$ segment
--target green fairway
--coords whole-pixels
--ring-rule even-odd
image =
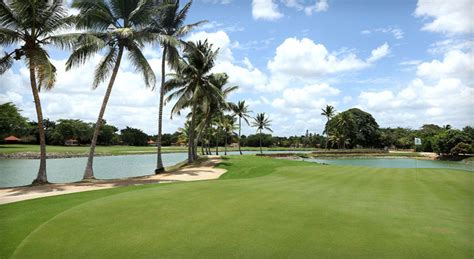
[[[327,166],[303,162],[282,160],[252,156],[235,156],[227,159],[219,166],[228,170],[219,180],[209,181],[128,187],[51,197],[0,206],[0,258],[54,258],[87,257],[91,258],[184,257],[223,258],[234,257],[272,257],[299,258],[303,257],[378,258],[382,257],[467,258],[474,257],[474,207],[473,174],[465,171],[433,169],[391,169],[356,167]]]

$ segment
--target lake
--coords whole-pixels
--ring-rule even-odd
[[[153,174],[156,164],[156,154],[144,154],[141,155],[103,156],[94,157],[94,173],[96,178],[101,179],[109,179],[140,176]],[[30,184],[35,179],[39,165],[39,159],[0,159],[0,187],[10,187],[26,185]],[[62,183],[80,181],[83,175],[87,159],[86,157],[70,158],[47,159],[47,172],[48,180],[53,183]],[[163,153],[164,166],[172,166],[187,159],[187,153]],[[265,153],[291,153],[292,151],[265,151]],[[242,151],[246,154],[254,154],[259,153],[258,151]],[[226,152],[230,155],[235,155],[240,154],[237,152]],[[306,153],[303,151],[294,151],[300,153]],[[222,156],[225,153],[220,150]]]
[[[463,170],[474,171],[474,165],[460,162],[443,161],[431,160],[424,160],[408,158],[348,158],[328,159],[324,159],[316,158],[314,159],[304,159],[305,161],[312,162],[323,163],[332,165],[353,166],[366,166],[370,167],[391,168],[435,168],[456,169]]]
[[[94,158],[94,170],[96,178],[101,179],[109,179],[140,176],[148,175],[152,174],[156,164],[156,154],[144,154],[142,155],[104,156]],[[420,160],[400,158],[377,158],[369,159],[359,158],[353,159],[304,159],[306,161],[338,165],[365,166],[373,167],[394,168],[443,168],[469,170],[473,172],[473,165],[456,162],[450,162],[426,160]],[[0,159],[0,187],[9,187],[27,185],[31,183],[36,176],[39,164],[39,160],[25,159]],[[61,183],[81,181],[87,157],[73,158],[47,159],[47,168],[48,180],[53,183]],[[164,153],[163,158],[165,166],[171,166],[183,161],[187,158],[187,153]],[[267,151],[264,153],[292,153],[292,151]],[[259,153],[258,151],[244,151],[245,154],[254,154]],[[237,155],[239,152],[228,152],[229,155]],[[306,153],[301,151],[294,151],[298,153]],[[223,151],[219,154],[223,155]]]

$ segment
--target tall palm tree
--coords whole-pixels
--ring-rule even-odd
[[[259,132],[259,136],[260,150],[261,154],[263,154],[262,147],[262,131],[266,129],[267,130],[271,132],[273,132],[271,128],[271,119],[270,121],[268,117],[266,117],[265,113],[258,113],[254,119],[253,117],[254,121],[252,123],[252,127],[256,127],[257,128],[257,132]]]
[[[163,8],[157,14],[151,24],[151,31],[162,35],[166,35],[176,40],[177,42],[195,27],[205,22],[204,20],[193,24],[183,25],[189,10],[192,4],[191,0],[180,10],[180,0],[163,0]],[[168,40],[161,42],[162,49],[161,78],[158,121],[157,150],[157,165],[154,173],[160,173],[164,171],[161,147],[162,149],[162,130],[163,110],[165,90],[164,92],[166,62],[168,62],[173,69],[176,69],[179,62],[179,53],[176,44],[173,44]]]
[[[322,110],[321,115],[326,117],[327,119],[327,121],[324,132],[322,133],[326,133],[326,139],[325,148],[326,150],[328,146],[328,142],[329,132],[327,132],[327,127],[328,123],[333,116],[334,118],[334,114],[335,116],[336,111],[334,107],[330,105],[327,105],[324,109],[320,109]]]
[[[177,68],[175,73],[170,75],[173,77],[167,81],[165,85],[165,92],[172,92],[167,98],[166,102],[176,98],[177,100],[172,109],[172,114],[179,114],[182,109],[187,108],[191,108],[191,112],[190,131],[188,145],[188,162],[191,163],[198,157],[195,151],[195,143],[196,115],[198,110],[198,106],[204,101],[201,97],[205,95],[213,95],[222,96],[221,92],[211,81],[213,75],[209,73],[214,66],[214,62],[219,50],[213,50],[212,45],[205,40],[204,42],[200,41],[196,43],[192,42],[188,42],[184,49],[184,55]]]
[[[250,114],[252,111],[248,108],[249,106],[245,104],[245,101],[240,101],[235,105],[233,106],[233,110],[235,115],[238,116],[239,120],[239,126],[238,124],[239,129],[238,136],[238,145],[240,154],[242,155],[241,146],[241,129],[242,125],[241,120],[243,119],[247,125],[249,125],[249,121],[247,121],[251,118]]]
[[[56,68],[52,63],[45,47],[48,45],[53,45],[64,49],[70,47],[77,34],[69,34],[57,35],[58,30],[67,29],[72,23],[73,19],[67,15],[67,11],[63,5],[63,1],[58,0],[52,1],[37,1],[15,0],[6,2],[2,0],[0,3],[0,46],[19,46],[10,52],[6,52],[4,56],[0,58],[0,74],[4,73],[11,68],[14,59],[17,60],[24,58],[29,70],[30,83],[36,111],[38,123],[37,122],[40,145],[40,163],[37,176],[32,184],[43,184],[48,182],[46,168],[46,142],[42,108],[39,93],[42,88],[49,90],[53,88],[56,80]]]
[[[150,23],[155,7],[152,0],[75,0],[71,6],[79,10],[76,27],[81,30],[88,30],[80,38],[66,64],[66,70],[84,63],[95,54],[107,48],[107,54],[96,67],[93,85],[94,89],[110,76],[109,82],[102,103],[91,142],[90,150],[84,174],[84,179],[94,179],[93,162],[97,140],[106,108],[121,62],[124,51],[128,52],[129,59],[137,71],[143,75],[146,87],[153,87],[155,83],[155,74],[141,51],[145,44],[153,42],[158,39],[157,35],[145,29]]]

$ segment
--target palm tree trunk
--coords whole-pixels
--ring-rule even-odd
[[[326,138],[325,145],[325,149],[328,150],[328,141],[329,133],[327,132],[327,128],[326,131]],[[327,117],[327,121],[326,125],[327,125],[329,121],[329,117]]]
[[[240,155],[242,155],[241,144],[241,117],[239,117],[239,133],[238,144]]]
[[[38,123],[38,128],[40,144],[40,164],[38,172],[37,177],[32,184],[44,184],[48,183],[46,169],[46,144],[45,133],[43,125],[43,120],[42,109],[38,90],[36,81],[35,66],[30,59],[29,73],[30,71],[30,82],[37,115]]]
[[[219,131],[219,128],[217,128],[216,131],[216,155],[219,155],[219,149],[218,151],[219,141],[219,133],[218,135]]]
[[[262,147],[262,131],[260,130],[259,138],[260,148],[260,153],[263,154]]]
[[[189,130],[188,136],[189,134],[188,147],[188,163],[190,163],[194,162],[195,158],[194,150],[195,151],[194,145],[195,145],[194,141],[195,121],[195,112],[197,108],[197,102],[194,97],[192,101],[193,103],[191,114],[191,120]]]
[[[96,145],[98,137],[103,120],[103,118],[108,101],[119,69],[124,49],[123,46],[120,46],[118,55],[116,63],[105,94],[99,114],[95,127],[93,137],[91,141],[90,151],[89,154],[84,174],[83,179],[94,179],[93,165],[93,161],[95,152]]]
[[[224,137],[225,142],[224,145],[225,151],[225,155],[227,155],[227,132],[225,132]]]
[[[165,45],[163,48],[162,58],[161,77],[160,96],[159,105],[158,126],[157,145],[157,165],[155,170],[155,174],[158,174],[165,171],[163,164],[162,155],[162,124],[164,96],[165,73],[166,61],[166,51],[167,49]]]

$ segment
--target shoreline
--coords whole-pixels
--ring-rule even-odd
[[[6,187],[0,188],[0,204],[4,204],[39,198],[47,197],[66,194],[105,189],[127,186],[132,186],[148,184],[154,184],[195,181],[218,179],[221,175],[227,172],[227,170],[215,167],[222,162],[221,156],[208,156],[205,160],[197,161],[197,163],[190,165],[177,165],[176,169],[160,174],[149,175],[114,179],[97,179],[88,181],[84,181],[65,183],[53,183],[42,185],[30,185],[14,187]]]

